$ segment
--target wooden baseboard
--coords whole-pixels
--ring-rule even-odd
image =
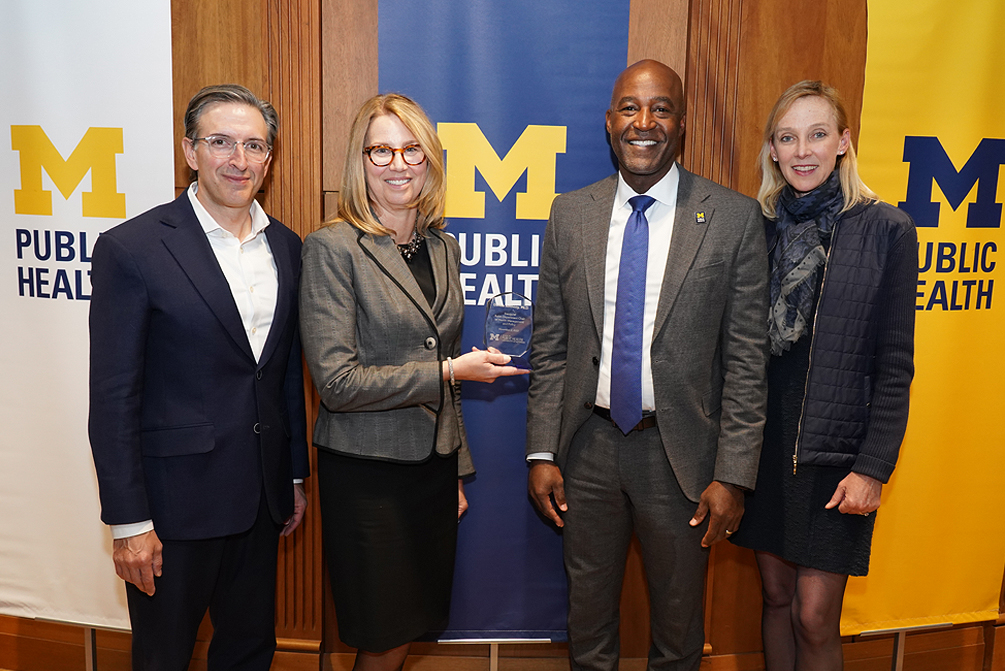
[[[47,622],[0,615],[0,670],[21,671],[78,671],[84,667],[84,628],[77,625]],[[320,641],[299,641],[282,639],[273,662],[271,671],[318,671],[320,655]],[[130,650],[131,637],[128,632],[98,630],[96,634],[98,671],[131,671]],[[189,671],[205,671],[208,643],[199,640],[196,645]]]
[[[999,652],[1001,667],[984,669],[985,648],[984,627],[979,625],[966,625],[939,631],[914,633],[907,637],[905,653],[905,667],[915,671],[1005,671],[1005,649]],[[893,635],[872,637],[855,637],[843,644],[845,671],[890,671],[893,649]],[[762,652],[709,656],[703,660],[702,671],[763,671],[764,667]]]
[[[490,659],[486,656],[409,655],[403,671],[490,671]],[[568,671],[569,663],[568,658],[546,657],[499,657],[499,671]],[[354,655],[350,653],[334,653],[325,656],[322,671],[351,671],[353,665]],[[647,660],[638,658],[627,659],[623,658],[619,666],[620,671],[645,671]]]
[[[988,624],[965,625],[939,631],[920,632],[907,636],[905,666],[913,671],[1005,671],[1005,627]],[[0,671],[79,671],[84,661],[84,627],[0,615]],[[433,643],[419,643],[405,665],[405,671],[489,671],[489,645],[440,645]],[[327,671],[351,671],[353,653],[321,653],[319,641],[284,641],[275,655],[272,671],[316,671],[320,666]],[[564,643],[541,645],[505,645],[500,647],[499,671],[565,671],[568,666]],[[844,645],[845,671],[887,671],[890,667],[893,644],[892,636],[849,638]],[[130,671],[129,651],[130,639],[129,633],[97,630],[98,671]],[[759,651],[705,656],[702,661],[701,671],[763,671],[763,657]],[[199,641],[189,671],[205,671],[207,642]],[[647,660],[640,658],[623,658],[621,671],[644,671]]]

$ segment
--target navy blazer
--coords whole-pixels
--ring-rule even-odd
[[[265,231],[278,271],[279,289],[274,319],[261,358],[256,364],[232,292],[185,192],[174,201],[155,208],[98,236],[92,255],[90,326],[90,397],[89,434],[98,480],[102,520],[107,524],[126,524],[152,519],[160,539],[185,540],[219,537],[248,530],[256,519],[263,490],[274,522],[283,523],[293,512],[292,479],[309,475],[297,298],[301,241],[297,235],[272,218]]]

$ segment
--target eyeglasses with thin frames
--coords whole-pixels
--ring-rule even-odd
[[[211,155],[216,158],[221,159],[231,157],[235,151],[238,144],[242,146],[245,158],[250,162],[263,163],[270,155],[272,148],[262,140],[255,140],[239,141],[224,135],[213,135],[199,138],[192,138],[192,142],[204,141]]]
[[[372,163],[378,167],[385,167],[393,162],[395,153],[400,153],[404,162],[408,165],[413,166],[420,165],[427,159],[420,145],[416,144],[412,144],[399,148],[395,148],[385,145],[375,145],[364,148],[363,153],[367,155]]]

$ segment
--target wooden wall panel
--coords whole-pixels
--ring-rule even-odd
[[[276,108],[280,118],[280,134],[275,149],[270,186],[266,189],[263,205],[267,211],[303,237],[316,228],[322,217],[321,164],[321,10],[319,0],[262,0],[267,39],[263,93]],[[322,602],[323,570],[320,517],[314,477],[304,481],[309,503],[304,523],[292,536],[281,540],[277,581],[277,634],[279,650],[319,653],[323,632]],[[310,399],[314,388],[305,368],[305,391]],[[309,403],[308,436],[314,420],[314,405]],[[315,454],[311,448],[312,469]]]
[[[743,0],[742,11],[739,80],[743,82],[736,92],[734,133],[740,138],[729,162],[728,180],[723,183],[749,195],[755,196],[760,180],[756,164],[766,117],[777,98],[789,86],[803,79],[822,79],[839,90],[844,97],[853,126],[853,139],[857,143],[864,85],[867,32],[866,0],[829,0],[825,2],[799,2],[795,0],[774,0],[770,2]]]
[[[183,123],[184,112],[191,97],[204,86],[223,83],[239,83],[261,95],[264,89],[266,63],[262,57],[266,52],[266,34],[262,7],[259,3],[230,0],[171,0],[173,89],[175,154],[175,188],[186,188],[190,182],[190,172],[181,150],[181,141],[184,136]]]
[[[729,186],[728,176],[735,145],[738,140],[735,126],[740,57],[740,22],[743,0],[692,0],[686,82],[687,114],[683,161],[683,165],[692,171],[719,183]]]
[[[324,130],[322,141],[323,159],[323,191],[338,192],[349,131],[356,112],[365,100],[378,92],[378,0],[321,0],[322,8],[323,51],[322,55]]]
[[[985,648],[984,663],[981,671],[1005,671],[1005,627],[1001,626],[987,625],[984,630],[985,632]]]
[[[713,547],[707,584],[705,605],[707,614],[706,639],[712,655],[760,652],[762,648],[760,632],[760,579],[752,552],[737,547],[727,542],[722,542]]]
[[[749,195],[755,195],[759,184],[756,162],[765,117],[780,93],[791,84],[806,78],[821,78],[838,88],[845,96],[851,118],[858,119],[861,111],[866,49],[866,0],[837,0],[825,3],[803,3],[786,0],[755,2],[751,0],[692,0],[687,72],[688,122],[683,164],[697,173]]]
[[[627,66],[643,59],[654,59],[669,65],[684,79],[686,69],[689,14],[689,0],[631,0]]]

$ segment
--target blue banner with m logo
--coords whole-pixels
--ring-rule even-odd
[[[384,0],[379,5],[380,92],[404,92],[422,105],[438,128],[446,155],[448,232],[456,236],[462,247],[462,283],[467,307],[463,348],[483,347],[484,303],[499,292],[513,291],[532,298],[535,292],[540,245],[554,195],[578,189],[615,171],[603,123],[614,80],[627,63],[629,0],[557,0],[545,3],[526,1],[500,3],[483,0],[434,0],[424,3]],[[466,489],[471,508],[461,523],[450,624],[440,639],[565,639],[566,592],[560,536],[537,516],[527,497],[524,452],[527,379],[508,378],[489,385],[467,382],[463,391],[466,426],[478,474]]]

